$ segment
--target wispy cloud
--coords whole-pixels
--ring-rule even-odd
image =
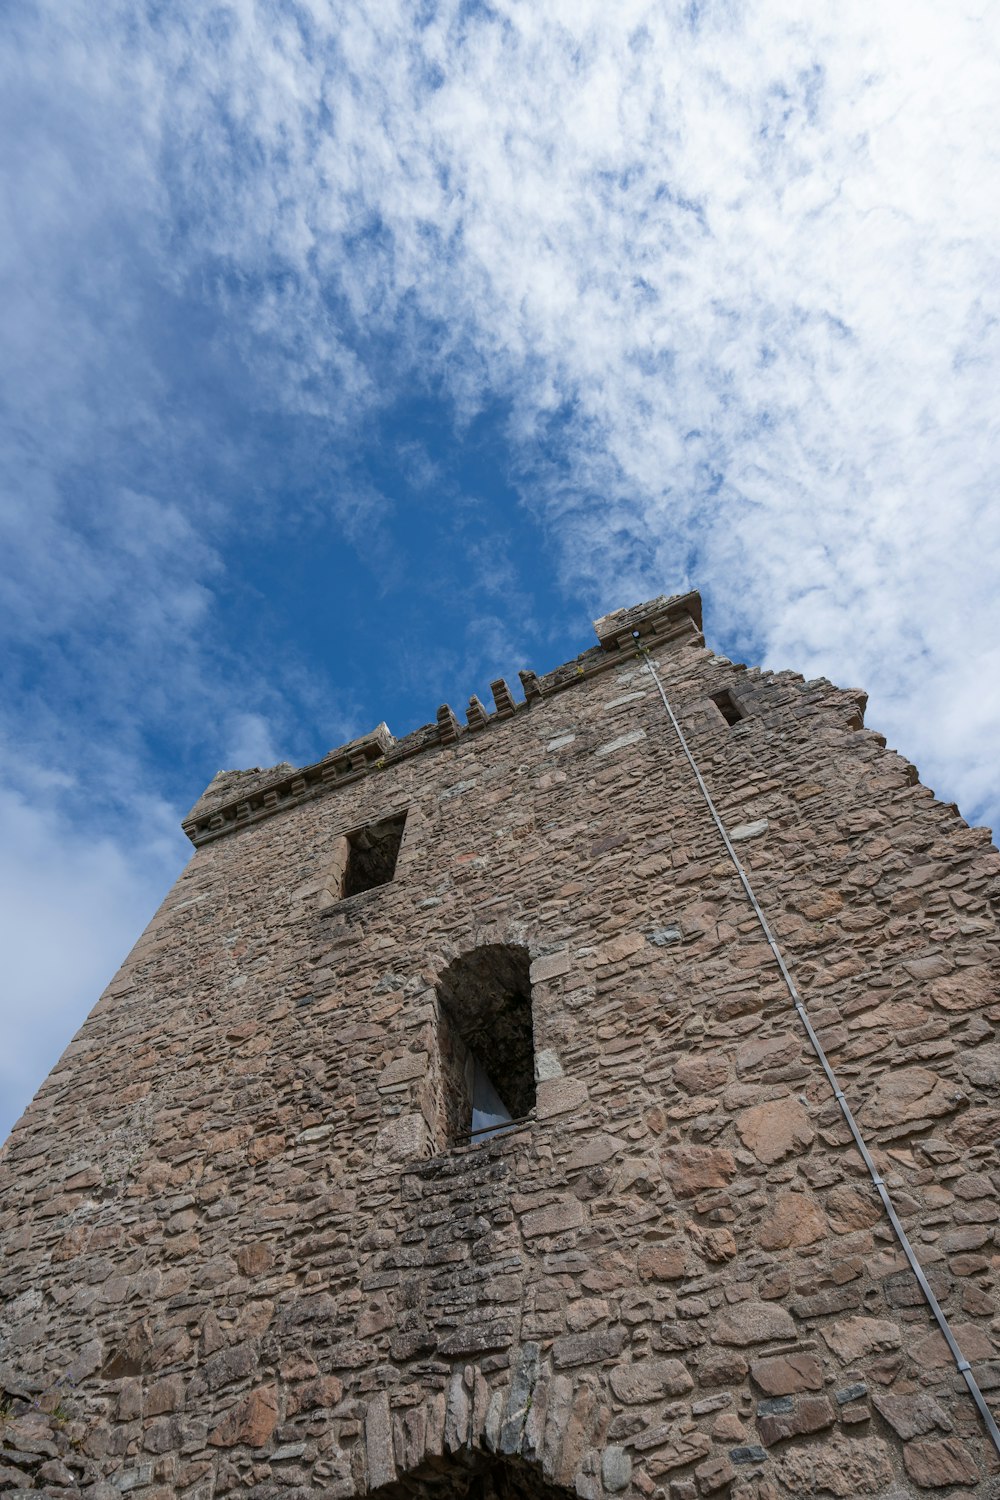
[[[120,839],[99,836],[9,790],[0,790],[0,818],[5,833],[0,850],[0,899],[4,913],[5,949],[3,1045],[0,1049],[0,1096],[6,1129],[83,1020],[161,898],[163,884],[175,867],[171,808],[146,809],[146,843],[141,853],[123,846]]]

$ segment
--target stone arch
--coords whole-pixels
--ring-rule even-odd
[[[526,949],[533,962],[544,949],[539,937],[521,915],[512,915],[505,918],[494,913],[488,919],[474,914],[465,931],[440,936],[428,957],[432,973],[439,975],[458,958],[474,949],[496,944],[520,946]]]
[[[458,1478],[457,1495],[475,1500],[563,1500],[570,1495],[615,1494],[628,1488],[632,1475],[631,1460],[622,1447],[605,1447],[609,1413],[592,1371],[578,1378],[555,1372],[536,1342],[510,1346],[510,1364],[505,1372],[484,1371],[481,1363],[453,1364],[444,1389],[411,1393],[409,1400],[392,1405],[388,1390],[373,1395],[364,1408],[362,1462],[356,1470],[359,1494],[384,1496],[386,1500],[442,1500],[451,1492],[438,1481]]]

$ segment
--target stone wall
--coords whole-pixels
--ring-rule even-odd
[[[18,1126],[3,1152],[0,1489],[160,1497],[420,1495],[700,1497],[999,1495],[996,1456],[896,1243],[630,634],[640,629],[904,1222],[989,1401],[1000,1387],[995,1287],[1000,1068],[996,849],[916,781],[915,771],[862,726],[862,698],[789,674],[746,671],[704,649],[691,596],[600,621],[601,645],[543,679],[524,674],[528,702],[458,727],[451,713],[396,746],[383,730],[308,769],[217,781],[188,824],[201,847]],[[532,1115],[508,1134],[449,1148],[436,981],[457,958],[487,944],[525,946],[530,954],[538,1100]],[[334,875],[350,831],[407,810],[405,833],[393,881],[338,902]],[[745,717],[731,728],[712,699],[727,690]]]

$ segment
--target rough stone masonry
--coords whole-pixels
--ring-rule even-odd
[[[671,1499],[1000,1494],[996,1454],[892,1233],[646,669],[653,661],[917,1252],[989,1402],[1000,1399],[995,1292],[1000,1068],[996,849],[863,724],[864,696],[789,674],[747,670],[705,649],[694,593],[606,616],[595,647],[546,676],[522,673],[523,703],[498,681],[493,712],[477,701],[396,742],[384,726],[306,768],[219,774],[186,821],[195,857],[11,1135],[2,1160],[0,1491],[87,1497],[442,1497]],[[473,1136],[485,1076],[515,1123]]]

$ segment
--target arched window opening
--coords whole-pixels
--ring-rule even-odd
[[[576,1500],[574,1492],[545,1480],[540,1464],[519,1458],[501,1458],[473,1448],[427,1462],[401,1476],[397,1481],[369,1492],[369,1500]]]
[[[495,1135],[531,1112],[535,1104],[534,1050],[528,949],[514,945],[486,945],[456,959],[441,975],[438,985],[443,1103],[448,1143],[456,1144]]]

